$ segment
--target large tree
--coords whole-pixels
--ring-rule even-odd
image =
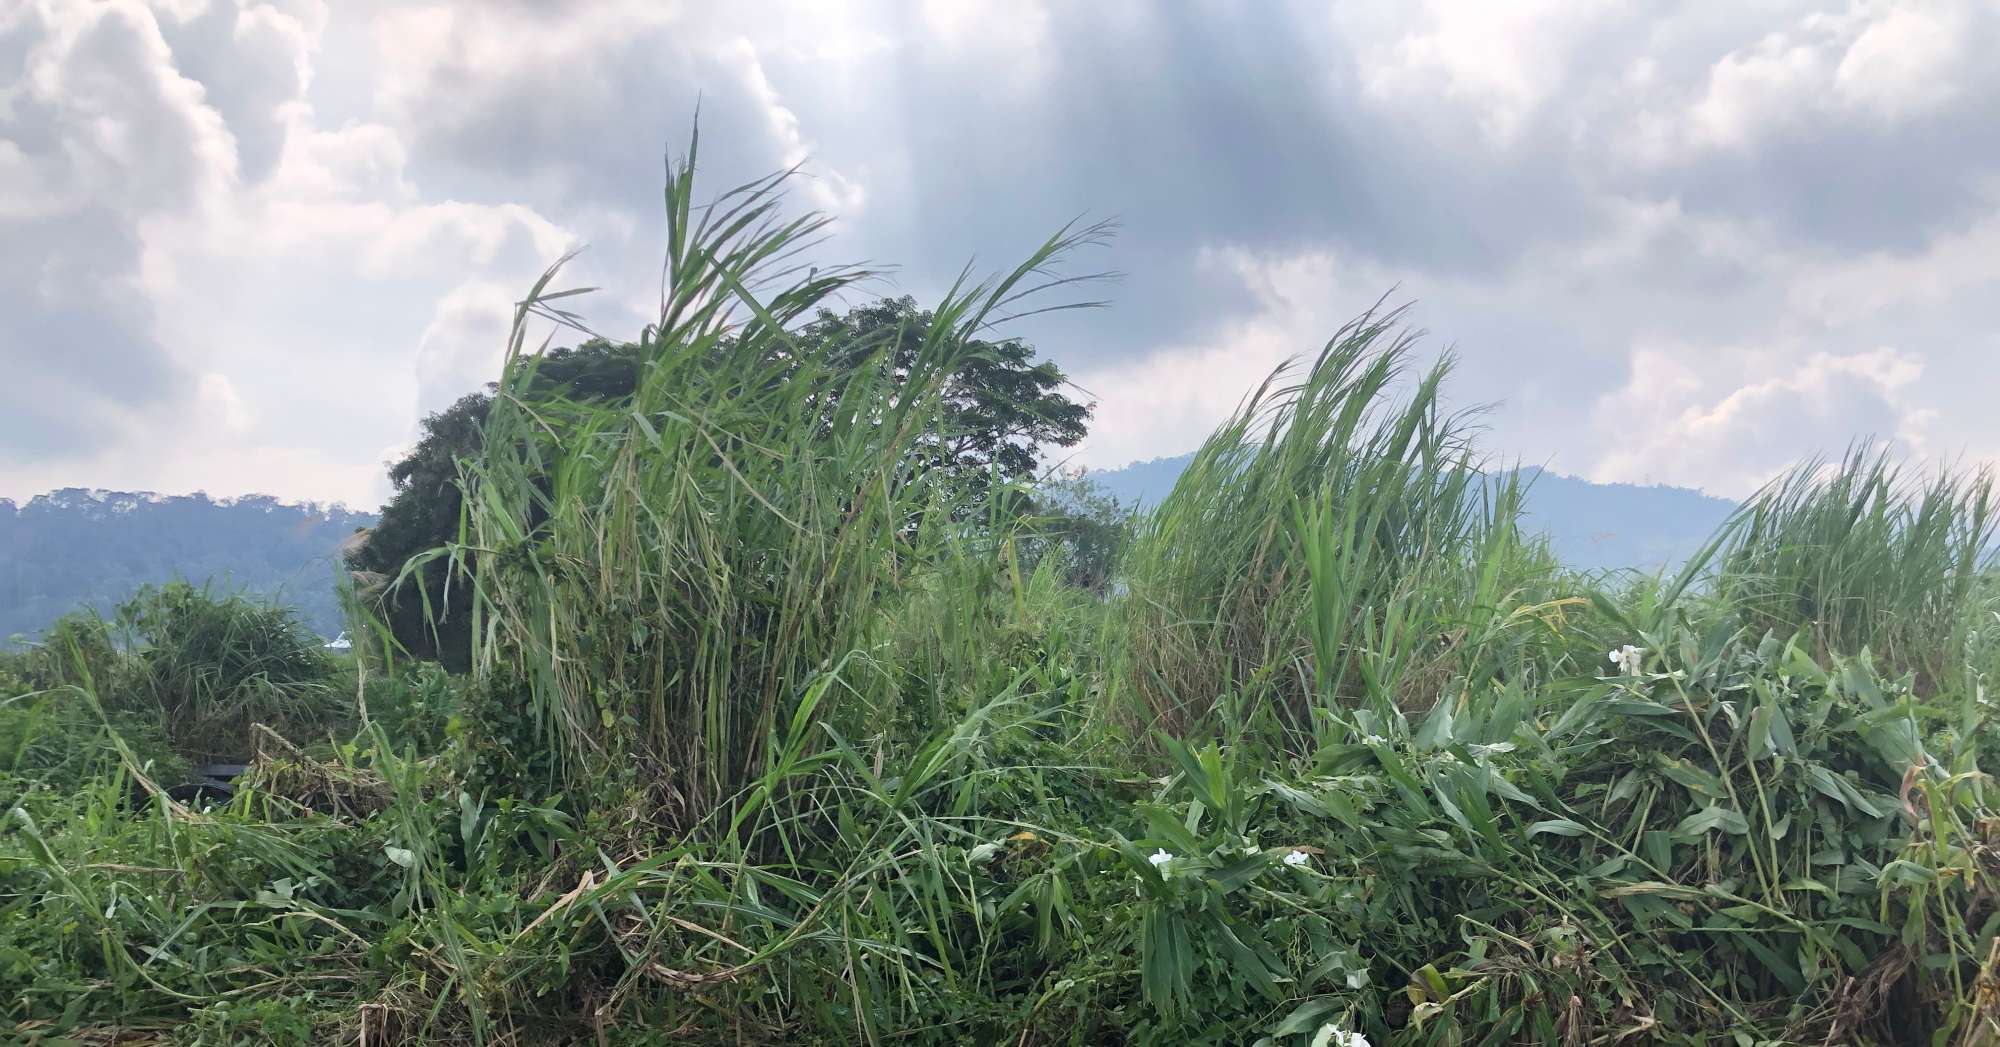
[[[460,461],[483,452],[482,428],[494,394],[475,391],[423,421],[420,443],[388,471],[395,493],[382,511],[381,522],[349,555],[349,567],[364,574],[397,641],[411,653],[462,671],[470,659],[470,590],[465,578],[452,579],[445,559],[428,560],[403,586],[389,586],[412,557],[456,540],[461,512]],[[983,491],[995,473],[1008,482],[1032,478],[1040,467],[1043,448],[1072,446],[1084,437],[1092,406],[1066,396],[1067,378],[1053,362],[1035,360],[1036,349],[1019,339],[967,343],[946,387],[943,418],[922,445],[925,458],[911,467],[937,471],[972,492]],[[908,298],[880,300],[839,314],[823,310],[791,340],[799,352],[836,354],[842,368],[880,367],[889,381],[901,383],[914,365],[934,318]],[[573,348],[550,351],[536,370],[533,395],[602,401],[630,398],[639,380],[645,355],[639,345],[593,340]],[[839,410],[838,387],[827,390],[824,410]]]
[[[362,592],[370,596],[398,642],[413,655],[438,661],[458,672],[469,666],[471,593],[466,578],[451,579],[446,559],[430,559],[403,585],[394,585],[410,558],[457,540],[461,513],[460,462],[483,451],[482,425],[492,404],[492,384],[486,390],[466,394],[445,410],[427,416],[421,424],[422,437],[408,455],[392,464],[388,472],[394,492],[375,527],[348,554],[348,566],[363,575]],[[546,353],[532,386],[538,396],[593,400],[630,398],[640,373],[637,347],[599,339]]]
[[[967,343],[944,391],[945,416],[938,430],[923,444],[930,458],[922,467],[943,469],[978,486],[996,470],[1004,480],[1026,480],[1038,472],[1044,447],[1072,447],[1085,436],[1093,405],[1072,401],[1063,391],[1068,379],[1052,361],[1035,362],[1036,349],[1019,339]],[[933,314],[918,309],[913,298],[886,298],[839,315],[824,309],[801,333],[800,343],[810,350],[837,353],[846,367],[886,367],[892,380],[899,381],[910,373],[931,329]]]

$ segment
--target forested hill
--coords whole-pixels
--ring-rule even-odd
[[[224,589],[273,596],[298,608],[311,627],[330,637],[342,628],[334,590],[338,546],[358,528],[373,526],[374,516],[337,505],[289,504],[261,494],[230,499],[67,488],[36,497],[23,504],[0,498],[0,645],[18,635],[34,636],[65,612],[85,604],[106,612],[143,584],[183,579]]]
[[[1602,484],[1528,467],[1520,472],[1528,484],[1523,520],[1529,530],[1547,534],[1556,555],[1571,566],[1588,570],[1626,568],[1652,569],[1677,563],[1697,551],[1736,508],[1733,502],[1688,488],[1625,484]],[[1192,454],[1133,463],[1120,469],[1088,472],[1088,478],[1125,504],[1155,504],[1168,493],[1191,459]]]
[[[18,634],[33,636],[64,612],[86,604],[107,612],[142,584],[181,579],[275,597],[296,607],[311,627],[330,637],[342,628],[333,590],[338,547],[358,528],[374,526],[376,517],[338,505],[290,504],[260,495],[224,499],[68,488],[19,504],[0,498],[0,647]],[[1548,533],[1559,556],[1578,568],[1656,567],[1692,554],[1734,508],[1730,502],[1688,489],[1593,483],[1552,473],[1533,475],[1526,508],[1529,528]],[[1155,503],[1168,491],[1188,460],[1184,455],[1088,475],[1124,502]]]

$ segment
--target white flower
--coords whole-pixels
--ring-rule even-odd
[[[1332,1023],[1327,1023],[1318,1029],[1312,1043],[1312,1047],[1371,1047],[1370,1041],[1361,1033],[1348,1031]]]
[[[1148,861],[1156,868],[1160,869],[1162,876],[1166,875],[1166,865],[1174,860],[1174,856],[1164,849],[1160,849],[1148,857]]]
[[[1299,867],[1307,865],[1310,859],[1305,852],[1295,849],[1286,854],[1282,860],[1285,865],[1293,867]]]
[[[1645,649],[1628,644],[1608,652],[1608,659],[1624,673],[1637,676],[1641,671]]]

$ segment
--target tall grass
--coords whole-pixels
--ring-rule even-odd
[[[1984,470],[1964,474],[1942,471],[1926,480],[1910,476],[1881,446],[1855,445],[1839,463],[1806,462],[1772,481],[1739,511],[1723,555],[1720,591],[1753,630],[1805,631],[1819,652],[1852,654],[1868,648],[1886,665],[1916,671],[1932,682],[1957,672],[1963,662],[1967,606],[1991,557],[1995,523],[1991,475]]]
[[[1176,734],[1256,721],[1296,739],[1311,736],[1328,716],[1360,702],[1381,711],[1430,708],[1466,640],[1532,568],[1534,546],[1517,531],[1520,490],[1510,477],[1490,483],[1481,475],[1468,416],[1446,411],[1440,398],[1449,360],[1410,374],[1417,341],[1395,312],[1370,312],[1342,328],[1296,380],[1281,367],[1205,442],[1159,509],[1142,522],[1126,565],[1132,593],[1124,603],[1117,691],[1129,719]]]
[[[537,315],[567,320],[547,275],[520,307],[500,389],[487,424],[486,456],[468,466],[464,558],[475,576],[477,671],[517,682],[573,784],[595,781],[608,767],[637,768],[673,821],[697,818],[763,772],[775,730],[792,721],[814,680],[850,653],[867,647],[888,596],[932,558],[959,516],[959,489],[923,467],[923,445],[944,417],[940,394],[972,333],[1033,305],[1064,253],[1099,236],[1097,228],[1066,229],[1001,278],[976,283],[962,277],[935,308],[926,337],[907,372],[850,363],[886,347],[801,344],[790,332],[824,302],[872,274],[858,268],[807,268],[801,260],[826,226],[822,216],[781,217],[783,175],[738,186],[703,208],[693,204],[695,149],[670,173],[665,194],[668,249],[659,317],[641,337],[642,374],[630,406],[561,402],[530,407],[526,394],[539,357],[524,351],[526,324]],[[836,713],[889,706],[879,674],[858,672],[814,715],[862,732],[881,728]],[[839,703],[849,690],[874,700]]]

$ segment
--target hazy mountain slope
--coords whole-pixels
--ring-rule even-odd
[[[333,589],[338,547],[355,529],[374,525],[374,516],[337,506],[285,504],[264,496],[217,500],[201,495],[164,497],[144,492],[117,492],[71,488],[48,493],[20,505],[0,498],[0,644],[17,634],[34,635],[61,614],[85,604],[107,611],[141,585],[182,578],[276,597],[297,607],[312,626],[330,637],[342,627]],[[1529,469],[1531,481],[1526,515],[1529,527],[1547,533],[1559,557],[1580,568],[1653,567],[1677,561],[1699,548],[1735,507],[1731,502],[1684,488],[1597,483]],[[1123,502],[1156,503],[1171,487],[1191,457],[1180,455],[1087,474]]]
[[[1558,556],[1571,565],[1587,569],[1628,567],[1651,568],[1676,562],[1697,550],[1734,510],[1736,503],[1686,488],[1597,483],[1531,468],[1522,471],[1530,482],[1525,515],[1529,528],[1547,533]],[[1189,455],[1133,463],[1120,469],[1088,472],[1087,477],[1124,502],[1153,504],[1166,494],[1193,456]]]
[[[1601,484],[1540,470],[1524,469],[1524,478],[1529,480],[1524,519],[1530,529],[1546,533],[1559,557],[1573,566],[1590,569],[1630,567],[1653,568],[1678,562],[1698,550],[1736,509],[1737,503],[1687,488],[1622,484]]]
[[[21,505],[0,498],[0,643],[17,634],[34,635],[60,615],[85,603],[106,612],[141,585],[181,579],[276,597],[295,606],[314,628],[330,636],[342,627],[333,589],[338,546],[358,528],[372,525],[375,517],[336,506],[286,504],[262,495],[216,501],[204,495],[163,497],[146,492],[120,492],[69,488],[39,496]]]

